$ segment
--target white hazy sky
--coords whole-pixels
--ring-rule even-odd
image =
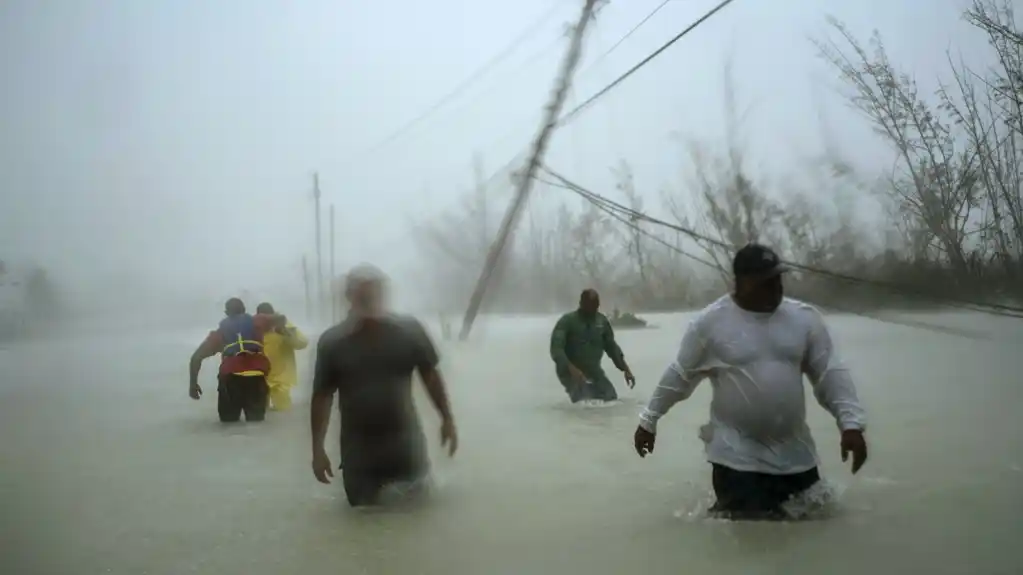
[[[398,272],[419,256],[407,222],[449,207],[472,182],[472,154],[481,154],[489,171],[497,169],[523,148],[533,134],[566,42],[558,38],[580,9],[581,0],[355,2],[350,0],[8,0],[0,3],[0,64],[5,88],[0,93],[0,258],[39,261],[86,291],[102,290],[129,276],[144,286],[163,284],[172,293],[223,298],[244,286],[297,285],[300,257],[313,252],[311,174],[319,170],[325,202],[338,209],[338,258],[343,267],[367,259]],[[810,38],[827,34],[826,15],[839,18],[864,40],[876,28],[885,37],[892,59],[929,87],[947,69],[946,50],[953,48],[974,62],[984,54],[984,39],[961,21],[961,0],[737,0],[610,94],[554,138],[549,163],[597,189],[611,189],[609,167],[623,157],[632,162],[640,188],[654,206],[661,186],[680,182],[682,152],[671,133],[718,142],[722,136],[724,63],[731,58],[740,102],[749,112],[745,130],[756,165],[769,172],[789,171],[821,148],[821,109],[842,151],[865,163],[883,159],[882,147],[837,97],[835,75],[817,59]],[[613,53],[592,67],[583,64],[571,105],[599,89],[716,4],[716,0],[674,0]],[[661,0],[613,0],[601,14],[585,47],[591,62],[657,6]],[[445,95],[547,13],[539,28],[506,60],[449,105],[386,146],[373,146]]]

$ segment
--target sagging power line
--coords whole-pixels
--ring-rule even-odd
[[[647,23],[669,3],[674,0],[664,0],[656,7],[576,76],[582,77],[593,71],[598,64],[614,52]],[[563,38],[558,38],[525,60],[509,74],[514,75],[519,74],[532,65],[560,44]],[[501,175],[507,173],[515,164],[524,159],[529,150],[529,146],[525,146],[522,151],[508,161],[484,180],[484,185],[488,185]],[[505,141],[515,133],[523,122],[530,120],[535,112],[518,116],[513,124],[514,128],[493,141],[488,147]],[[468,104],[453,110],[452,115],[462,112],[472,106]],[[488,90],[477,96],[482,97],[491,93],[494,90]],[[500,86],[495,84],[495,88]]]
[[[614,52],[634,34],[646,24],[673,0],[661,0],[663,1],[635,25],[609,48],[602,53],[585,67],[579,74],[580,77],[584,76],[594,69],[601,62]]]
[[[830,304],[819,307],[860,316],[880,322],[904,326],[977,340],[985,340],[990,339],[982,334],[968,330],[937,325],[909,319],[902,318],[896,319],[888,317],[881,317],[848,307]],[[588,201],[598,210],[626,227],[680,255],[697,262],[711,269],[718,270],[720,265],[687,252],[679,246],[669,242],[638,225],[633,218],[626,218],[607,206],[584,197]],[[563,184],[553,182],[543,179],[537,180],[549,186],[577,191]]]
[[[846,282],[868,285],[892,292],[924,298],[953,307],[1005,317],[1023,318],[1023,307],[985,302],[980,302],[946,296],[941,296],[908,286],[883,281],[857,277],[786,260],[785,264],[795,270]],[[604,211],[611,211],[623,217],[615,218],[631,227],[635,227],[634,221],[643,221],[681,233],[698,242],[732,251],[737,248],[727,243],[700,233],[690,228],[655,218],[593,192],[570,180],[546,166],[541,169],[557,181],[545,183],[571,191]],[[688,257],[700,260],[676,247],[672,247]],[[716,265],[701,260],[701,262],[716,268]],[[640,233],[648,233],[640,228]]]
[[[735,0],[724,0],[674,37],[639,62],[620,76],[562,117],[559,121],[559,127],[567,124],[575,119],[592,104],[618,86],[637,71],[645,66],[681,39]]]
[[[361,152],[357,152],[354,157],[360,158],[366,155],[374,153],[404,136],[461,95],[469,88],[512,55],[519,46],[538,32],[541,28],[562,6],[556,4],[525,29],[502,50],[474,71],[465,79],[436,101],[425,110],[376,143],[370,146]]]

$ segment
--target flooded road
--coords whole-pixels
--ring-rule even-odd
[[[842,495],[831,518],[787,524],[740,524],[709,520],[700,516],[710,499],[710,475],[696,431],[707,419],[710,387],[707,383],[661,422],[655,456],[641,461],[630,446],[638,412],[676,348],[687,318],[684,314],[650,317],[659,328],[618,333],[639,383],[631,393],[613,376],[624,401],[605,408],[572,408],[555,380],[546,347],[553,319],[486,319],[473,342],[440,344],[461,435],[461,450],[453,461],[440,455],[436,415],[419,394],[441,489],[426,509],[356,512],[347,508],[340,485],[320,486],[311,476],[305,380],[295,412],[273,415],[265,424],[223,427],[216,421],[215,362],[204,365],[202,402],[187,399],[187,358],[205,331],[112,335],[10,345],[0,350],[0,462],[0,572],[20,575],[341,573],[345,575],[452,574],[787,574],[895,573],[907,570],[936,574],[1017,574],[1023,572],[1023,374],[1023,321],[974,315],[911,316],[985,335],[984,341],[846,316],[829,317],[840,351],[851,366],[869,415],[870,462],[855,479],[840,462],[835,424],[808,393],[812,426],[823,461],[823,473]],[[330,455],[336,462],[336,414],[330,437]]]

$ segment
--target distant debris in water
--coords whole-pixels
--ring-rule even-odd
[[[622,313],[616,308],[609,319],[611,326],[617,329],[639,329],[651,327],[646,320],[638,317],[634,314],[629,312]]]

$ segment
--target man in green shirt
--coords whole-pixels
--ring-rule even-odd
[[[635,380],[620,348],[615,340],[613,330],[606,316],[599,312],[599,294],[591,288],[581,292],[578,310],[563,315],[556,324],[551,336],[550,353],[556,367],[557,376],[573,403],[585,400],[615,401],[618,397],[615,388],[602,369],[601,362],[605,351],[616,367],[623,372],[627,384],[631,389],[635,384]]]

